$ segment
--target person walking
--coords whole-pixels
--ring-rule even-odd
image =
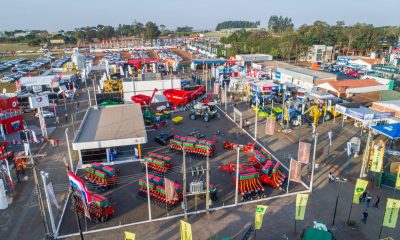
[[[375,208],[379,208],[380,198],[378,194],[376,197],[376,198],[375,202],[373,206]]]
[[[359,200],[361,202],[365,202],[367,196],[367,192],[365,190],[360,197]]]
[[[55,146],[57,146],[58,148],[59,144],[59,140],[60,142],[59,138],[56,138],[55,141]]]
[[[363,216],[361,221],[365,224],[366,224],[368,217],[368,212],[366,208],[364,212],[363,211]]]
[[[329,183],[334,182],[335,177],[333,176],[332,172],[329,172],[328,177],[328,181]]]
[[[65,122],[69,121],[68,120],[68,114],[66,112],[64,116],[65,116]]]
[[[370,194],[368,194],[366,198],[366,208],[369,208],[372,198]]]

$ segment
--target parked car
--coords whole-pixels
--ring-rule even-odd
[[[44,110],[43,113],[44,118],[54,118],[55,116],[54,112],[48,110]],[[35,117],[39,117],[39,113],[37,113],[36,112]]]

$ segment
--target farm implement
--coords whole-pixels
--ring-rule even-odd
[[[148,175],[149,187],[151,202],[154,204],[164,208],[166,207],[170,210],[174,208],[179,205],[183,198],[182,191],[182,187],[178,184],[174,182],[175,192],[175,197],[167,201],[166,196],[166,190],[164,186],[164,182],[163,178],[149,174]],[[147,197],[147,184],[145,179],[139,179],[139,190],[138,197],[146,199]]]
[[[175,89],[168,89],[164,91],[163,90],[163,95],[166,97],[167,101],[171,103],[176,106],[184,106],[188,104],[205,93],[205,86],[200,86],[195,89],[191,91]]]
[[[77,211],[80,215],[88,217],[91,220],[95,222],[106,222],[115,212],[115,208],[110,205],[110,199],[100,195],[96,194],[92,194],[93,201],[85,206],[82,200],[81,192],[75,190],[72,196],[73,205],[72,210]]]
[[[236,171],[239,171],[239,191],[244,201],[265,197],[265,190],[263,186],[269,186],[276,189],[281,188],[285,181],[286,175],[279,170],[280,163],[278,162],[274,163],[271,154],[264,148],[259,151],[254,149],[249,157],[250,164],[241,164],[238,169],[237,164],[231,163],[219,167],[220,170],[226,171],[231,174],[235,183],[236,183]]]
[[[86,172],[84,179],[97,187],[102,190],[112,187],[118,184],[119,182],[119,170],[116,170],[116,169],[109,166],[105,166],[99,163],[95,162],[91,164],[91,167],[87,167],[85,168]]]
[[[232,150],[242,146],[242,151],[246,152],[247,153],[252,153],[254,149],[255,145],[255,143],[252,144],[250,143],[246,145],[244,145],[233,143],[228,141],[224,141],[223,144],[223,148],[228,150]]]
[[[170,140],[170,149],[173,150],[179,151],[183,151],[183,149],[187,152],[185,153],[203,156],[207,156],[212,157],[215,152],[215,144],[216,140],[214,135],[214,141],[209,140],[194,138],[196,137],[187,137],[175,135],[173,139]]]
[[[173,166],[172,162],[171,164],[171,159],[170,157],[157,154],[153,153],[150,153],[149,156],[145,157],[143,162],[142,163],[143,165],[145,160],[146,161],[148,162],[148,168],[153,171],[163,174],[166,174],[168,170],[172,168]]]

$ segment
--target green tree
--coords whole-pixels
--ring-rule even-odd
[[[155,23],[151,22],[147,22],[145,25],[145,27],[144,36],[145,40],[151,40],[156,38],[160,35],[160,31],[158,27]]]
[[[289,31],[293,31],[294,27],[294,25],[291,18],[279,16],[274,15],[272,16],[271,16],[268,22],[268,29],[272,30],[274,32],[280,32]]]

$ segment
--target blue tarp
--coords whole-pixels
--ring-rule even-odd
[[[384,120],[389,118],[394,114],[390,112],[382,112],[376,111],[368,108],[362,107],[358,107],[360,108],[346,108],[345,111],[345,115],[357,120],[362,121],[366,120],[367,121],[379,121]]]
[[[393,124],[388,124],[376,126],[370,127],[375,131],[392,139],[399,139],[400,137],[400,123],[397,123]]]

